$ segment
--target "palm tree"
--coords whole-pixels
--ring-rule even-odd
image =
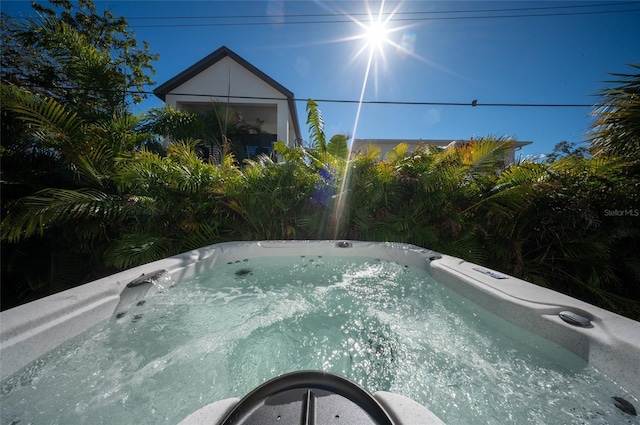
[[[404,145],[399,145],[385,161],[378,160],[373,150],[354,159],[352,171],[352,194],[350,212],[352,223],[350,238],[404,241],[436,249],[474,261],[483,261],[483,250],[478,241],[477,232],[478,226],[468,211],[470,206],[483,196],[497,176],[497,164],[503,164],[505,154],[510,146],[510,140],[487,138],[469,145],[447,150],[429,147],[409,153]]]
[[[502,172],[489,192],[481,199],[470,206],[469,212],[480,227],[486,251],[486,265],[535,283],[555,289],[632,317],[639,317],[640,303],[630,287],[625,288],[623,283],[638,281],[638,269],[640,262],[632,253],[637,249],[639,232],[631,220],[607,218],[605,212],[609,209],[622,209],[625,201],[639,196],[625,176],[633,166],[630,162],[613,157],[585,158],[569,156],[548,164],[528,161],[514,164]]]
[[[57,176],[41,180],[39,185],[31,184],[32,190],[23,192],[14,199],[3,197],[3,218],[1,227],[3,259],[2,268],[3,293],[13,293],[24,301],[66,288],[73,282],[84,281],[93,277],[96,252],[92,242],[106,233],[100,220],[114,213],[113,208],[104,208],[114,201],[111,190],[114,186],[108,177],[114,163],[109,159],[117,147],[103,140],[107,130],[99,124],[90,124],[54,100],[35,95],[18,87],[4,85],[1,89],[3,107],[27,124],[22,135],[34,148],[45,153],[49,161],[46,168],[31,170],[35,174],[42,172],[44,176]],[[55,221],[65,221],[70,224],[83,215],[92,218],[77,224],[60,227],[52,226]],[[37,263],[36,267],[22,267],[26,262]],[[10,299],[3,296],[3,306]],[[24,182],[33,182],[32,178],[26,178]],[[2,188],[9,187],[5,180]]]
[[[144,73],[153,57],[144,49],[127,57],[135,57],[137,62],[129,63],[127,76],[118,64],[126,48],[137,45],[126,29],[126,21],[108,14],[97,16],[91,2],[84,2],[73,17],[65,5],[61,18],[52,10],[41,7],[43,18],[23,26],[11,27],[2,35],[9,49],[3,57],[3,81],[1,93],[3,151],[2,156],[2,271],[3,309],[17,298],[25,300],[65,288],[82,281],[90,280],[106,270],[98,259],[101,253],[96,241],[109,236],[110,228],[103,224],[120,214],[117,189],[112,177],[116,164],[115,159],[125,151],[144,145],[147,137],[132,129],[138,121],[125,112],[127,102],[126,88],[151,82]],[[35,93],[9,82],[33,86]],[[24,57],[20,46],[28,46]]]
[[[228,209],[233,214],[231,222],[237,238],[245,240],[266,239],[304,239],[308,237],[302,230],[301,221],[305,214],[308,214],[318,174],[303,162],[291,160],[278,163],[263,155],[258,160],[245,160],[246,165],[240,169],[238,178],[226,182],[224,186],[225,201]]]
[[[237,172],[230,157],[220,166],[203,163],[195,152],[196,142],[171,144],[165,158],[144,149],[143,144],[151,136],[134,130],[140,121],[129,116],[119,116],[93,123],[82,120],[52,99],[45,99],[19,88],[5,86],[2,90],[4,104],[29,123],[32,136],[56,151],[62,162],[73,172],[74,184],[68,187],[49,187],[23,197],[8,205],[0,227],[7,250],[17,252],[28,245],[23,242],[33,238],[40,238],[48,242],[39,244],[51,251],[45,258],[66,254],[66,258],[75,258],[78,264],[68,269],[74,276],[62,280],[77,284],[120,269],[148,262],[224,239],[217,230],[225,227],[216,213],[225,207],[220,181],[232,179]],[[24,293],[40,294],[63,288],[59,285],[51,285],[52,279],[59,281],[62,276],[49,272],[59,264],[52,262],[52,267],[40,268],[44,275],[33,279]],[[18,259],[14,259],[14,264],[6,264],[8,273]]]
[[[640,156],[640,65],[629,65],[636,73],[625,73],[611,74],[618,79],[608,82],[616,85],[600,92],[601,101],[597,104],[594,113],[595,119],[589,141],[590,148],[593,155],[617,155],[638,160]]]
[[[109,241],[104,254],[105,265],[120,269],[138,265],[182,252],[225,240],[224,232],[230,228],[225,224],[228,214],[224,185],[240,176],[231,156],[218,166],[202,161],[196,151],[197,141],[173,142],[168,149],[166,157],[161,157],[149,151],[134,152],[118,160],[118,167],[113,177],[122,198],[122,216],[113,223],[117,228],[117,234]]]

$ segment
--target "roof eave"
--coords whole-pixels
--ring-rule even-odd
[[[166,97],[171,91],[205,70],[225,57],[229,57],[275,89],[287,98],[293,98],[293,93],[280,84],[250,63],[225,46],[223,46],[159,86],[153,91],[155,95],[164,101]]]

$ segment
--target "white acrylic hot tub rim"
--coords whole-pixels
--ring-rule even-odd
[[[494,278],[499,273],[455,257],[440,254],[412,245],[388,242],[331,241],[261,241],[220,243],[137,267],[77,287],[0,313],[0,380],[5,378],[60,344],[112,315],[126,304],[138,300],[129,294],[124,298],[126,284],[144,274],[162,269],[167,270],[175,282],[180,282],[213,265],[250,258],[295,255],[358,256],[384,259],[425,269],[439,282],[508,321],[527,330],[551,340],[577,354],[620,385],[637,401],[640,397],[640,323],[576,299],[509,276],[505,279]],[[584,328],[566,324],[557,314],[566,309],[590,318],[593,326]],[[152,287],[147,295],[156,290]]]

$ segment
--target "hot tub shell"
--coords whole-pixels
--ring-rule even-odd
[[[297,255],[354,256],[381,258],[425,269],[439,282],[491,312],[524,329],[548,339],[576,354],[621,386],[637,401],[640,397],[640,323],[576,299],[513,277],[449,256],[408,244],[352,241],[261,241],[257,242],[232,242],[213,245],[130,269],[89,283],[0,313],[0,378],[4,379],[55,347],[158,290],[153,284],[144,282],[136,286],[127,285],[135,279],[164,269],[177,284],[204,270],[216,265],[248,258]],[[567,310],[589,320],[588,326],[578,326],[565,322],[558,314]]]

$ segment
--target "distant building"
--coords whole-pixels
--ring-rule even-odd
[[[354,153],[366,151],[367,146],[371,144],[381,149],[380,156],[383,158],[400,143],[408,143],[410,151],[414,151],[419,147],[424,147],[428,145],[442,148],[453,147],[460,144],[468,143],[468,140],[438,139],[353,139],[351,148]],[[505,160],[505,166],[515,162],[515,152],[525,146],[533,143],[529,141],[512,141],[513,147],[507,153]]]
[[[252,154],[269,151],[273,142],[280,140],[292,147],[301,142],[301,136],[297,112],[293,93],[228,48],[223,46],[161,85],[154,90],[154,94],[166,103],[178,110],[202,113],[212,108],[213,104],[228,106],[231,114],[244,122],[259,126],[261,130],[260,138],[244,141],[247,151]]]

